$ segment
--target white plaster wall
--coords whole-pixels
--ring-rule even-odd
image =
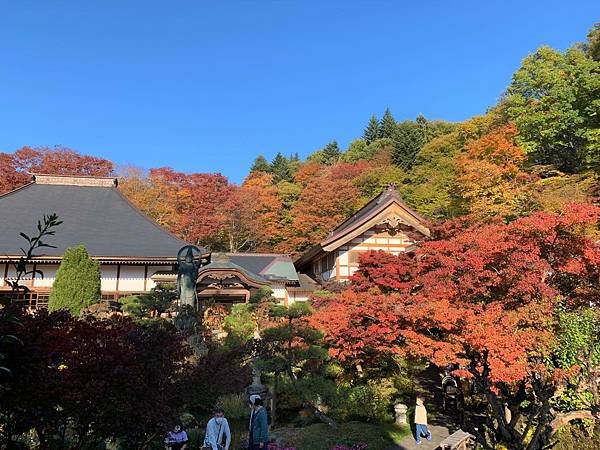
[[[6,272],[7,263],[2,263],[4,264],[0,264],[0,286],[6,286],[5,277],[4,279],[5,270]]]
[[[146,287],[147,285],[147,291],[149,291],[156,286],[156,284],[151,278],[152,275],[159,271],[168,271],[172,270],[172,266],[168,265],[170,266],[148,266],[147,282]]]
[[[273,297],[280,301],[284,301],[285,300],[286,290],[285,284],[281,283],[272,283],[271,286],[270,286],[273,292]]]
[[[44,287],[51,288],[54,282],[55,278],[59,265],[57,264],[43,264],[45,265],[38,264],[36,267],[37,270],[41,270],[43,273],[43,278],[38,274],[36,274],[34,282],[34,287]]]
[[[337,264],[338,262],[341,266],[349,264],[348,263],[348,251],[346,247],[342,247],[338,252],[338,257]]]
[[[144,292],[144,266],[131,266],[121,265],[118,290],[120,292]]]
[[[110,265],[101,265],[101,290],[105,292],[112,292],[116,291],[117,279],[117,265]]]
[[[309,300],[309,293],[307,292],[299,291],[301,292],[296,292],[292,290],[288,292],[288,302],[289,304],[293,304],[295,302],[305,302]]]
[[[17,275],[15,265],[9,262],[8,266],[7,279],[11,281],[16,280]],[[25,275],[21,277],[20,282],[21,285],[30,286],[31,284],[31,279],[32,277],[30,273],[29,275]],[[31,271],[34,265],[26,265],[26,271]],[[3,270],[7,269],[4,265]],[[4,276],[4,271],[1,275]]]

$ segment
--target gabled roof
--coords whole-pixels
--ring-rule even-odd
[[[403,202],[399,193],[395,185],[390,184],[382,193],[370,201],[352,216],[350,217],[337,227],[320,243],[322,247],[326,247],[333,242],[342,238],[365,223],[370,219],[376,216],[391,205],[396,204],[406,215],[405,219],[408,225],[411,226],[425,236],[429,235],[429,230],[425,225],[425,219],[411,209]]]
[[[36,253],[40,256],[61,256],[67,248],[79,244],[84,244],[90,256],[139,259],[148,258],[175,260],[178,250],[187,243],[169,233],[130,203],[118,189],[116,179],[103,177],[38,176],[33,182],[21,188],[0,196],[0,256],[12,256],[21,254],[20,248],[24,242],[18,233],[23,232],[29,235],[35,235],[37,222],[46,214],[56,213],[63,223],[57,227],[55,235],[44,240],[57,248],[43,248]]]
[[[379,221],[387,221],[394,226],[401,226],[405,229],[409,229],[422,236],[429,236],[430,232],[423,217],[416,213],[403,202],[395,185],[390,184],[384,191],[331,231],[327,237],[304,253],[301,257],[296,260],[296,266],[299,267],[305,264],[324,251],[330,252],[344,244],[374,225]]]

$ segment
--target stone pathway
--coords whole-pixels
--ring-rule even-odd
[[[417,445],[413,435],[406,436],[399,444],[387,450],[435,450],[441,441],[450,435],[448,428],[438,425],[433,425],[428,427],[432,435],[432,440],[428,441],[424,438],[422,438],[421,445]]]
[[[432,440],[428,441],[422,437],[422,445],[417,445],[414,438],[414,425],[411,425],[412,434],[406,437],[397,445],[386,450],[414,450],[418,449],[427,450],[433,450],[437,449],[441,441],[447,437],[459,428],[455,417],[450,413],[446,414],[441,409],[442,402],[441,379],[438,370],[431,366],[419,374],[417,382],[425,392],[429,394],[426,399],[425,404],[428,409],[428,414],[429,430],[432,435]]]

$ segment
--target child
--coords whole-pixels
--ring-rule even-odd
[[[416,428],[416,444],[419,445],[421,444],[421,436],[424,435],[426,436],[427,440],[431,440],[431,434],[428,429],[427,424],[427,412],[421,397],[417,397],[416,402],[414,421]]]

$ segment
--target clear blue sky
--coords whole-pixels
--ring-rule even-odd
[[[84,153],[108,158],[118,163],[147,167],[170,166],[185,172],[220,172],[240,183],[254,158],[261,153],[270,159],[279,151],[285,154],[298,152],[302,158],[336,138],[343,148],[361,133],[370,115],[390,107],[397,120],[415,117],[420,112],[427,117],[458,121],[483,112],[497,101],[523,57],[543,44],[563,49],[584,38],[600,15],[597,1],[361,1],[213,1],[59,1],[0,0],[0,151],[11,152],[23,146],[65,145]]]

